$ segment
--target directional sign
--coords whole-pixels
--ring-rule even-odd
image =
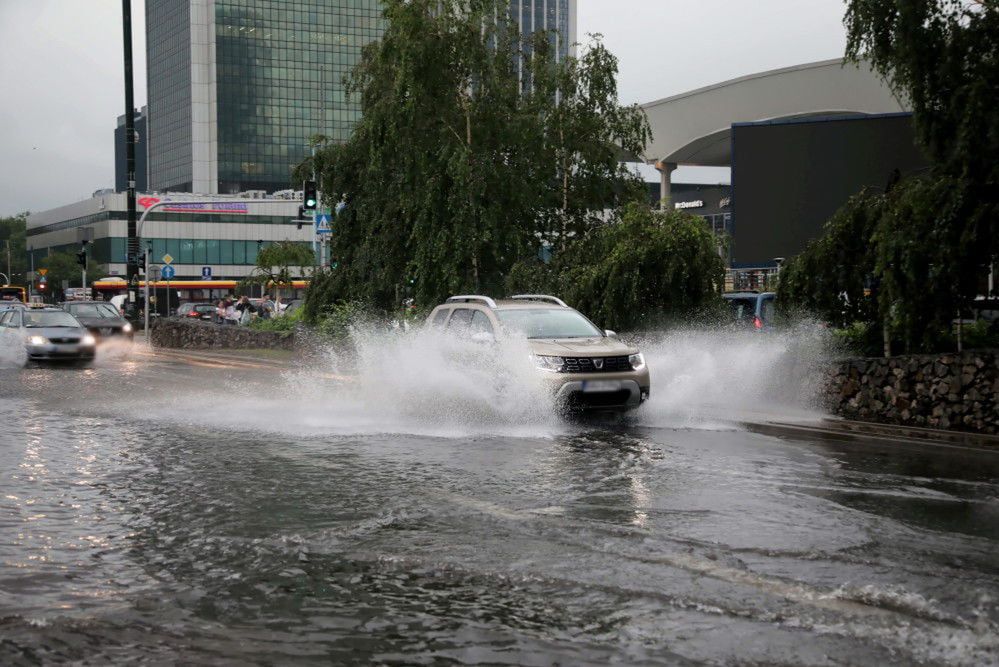
[[[165,254],[162,258],[163,263],[168,265],[172,263],[173,257],[169,254]]]
[[[212,280],[212,270],[210,266],[203,266],[202,269],[202,278],[205,280]]]
[[[47,268],[39,268],[38,271],[39,274],[44,277],[47,274],[48,270]]]
[[[315,230],[317,234],[331,234],[332,230],[330,224],[330,215],[326,213],[316,215],[315,222]]]
[[[161,270],[161,275],[162,279],[167,280],[174,278],[175,274],[175,268],[168,264],[163,266]]]

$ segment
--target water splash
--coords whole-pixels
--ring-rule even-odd
[[[169,419],[171,415],[209,408],[217,425],[307,436],[385,434],[405,434],[456,437],[487,435],[551,437],[579,427],[560,416],[553,399],[530,360],[530,346],[525,339],[507,339],[493,345],[450,336],[438,329],[390,330],[373,326],[360,326],[354,329],[349,353],[321,344],[299,367],[257,378],[253,387],[235,376],[224,392],[202,390],[186,393],[169,405],[153,410],[150,416]],[[658,333],[639,342],[652,374],[652,399],[628,416],[629,423],[674,428],[734,428],[737,421],[790,416],[813,418],[819,414],[811,407],[828,347],[820,330],[804,325],[786,333],[764,334],[714,330],[689,330]]]
[[[686,329],[651,334],[639,343],[645,354],[652,378],[652,397],[636,415],[640,423],[649,425],[702,427],[723,426],[734,421],[780,418],[785,419],[815,419],[822,415],[817,400],[832,347],[828,332],[811,322],[802,322],[782,330],[761,332],[723,329]]]

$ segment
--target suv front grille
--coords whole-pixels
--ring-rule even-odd
[[[80,338],[58,337],[49,338],[50,343],[55,344],[76,344],[80,342]]]
[[[584,373],[617,372],[631,371],[632,369],[628,356],[617,356],[613,357],[564,357],[564,373]],[[603,361],[602,368],[597,368],[594,359],[598,359]]]

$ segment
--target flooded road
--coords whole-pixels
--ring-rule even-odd
[[[32,664],[58,661],[244,664],[602,664],[986,665],[999,663],[999,453],[875,441],[829,442],[758,435],[718,419],[663,418],[669,406],[650,406],[623,423],[499,422],[462,416],[448,423],[445,410],[408,422],[405,412],[365,413],[351,399],[371,401],[359,387],[333,402],[316,387],[331,379],[310,369],[293,376],[252,364],[230,367],[140,357],[108,361],[90,369],[0,368],[0,664]],[[434,397],[413,396],[423,413]]]

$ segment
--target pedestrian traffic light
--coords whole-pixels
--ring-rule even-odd
[[[303,206],[305,210],[316,210],[318,203],[318,193],[317,186],[315,181],[308,180],[303,182]]]

